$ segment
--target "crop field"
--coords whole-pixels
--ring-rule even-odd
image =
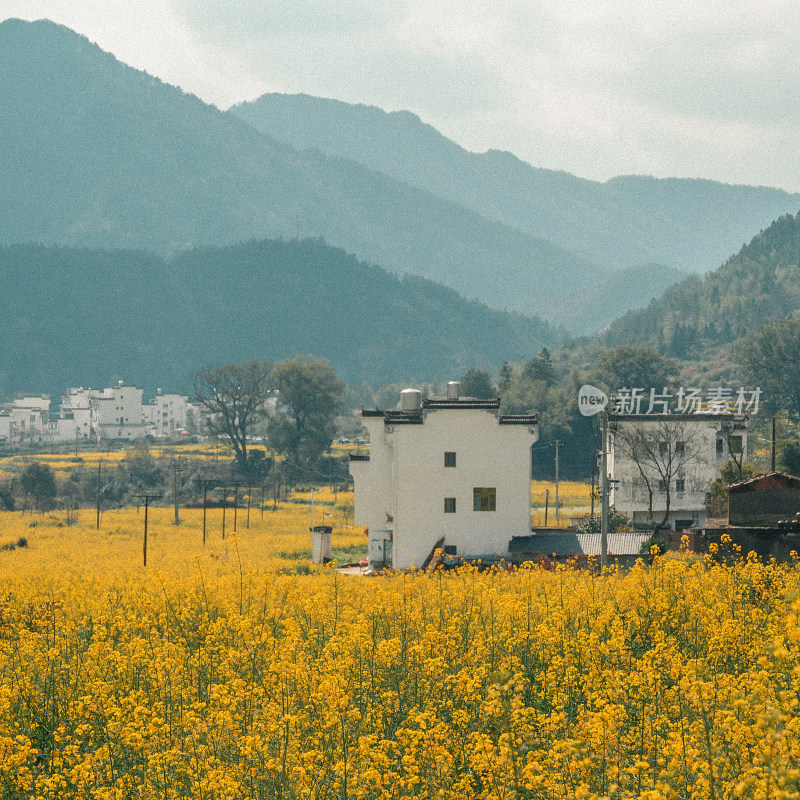
[[[77,525],[66,526],[60,514],[0,513],[0,798],[448,798],[800,798],[800,567],[744,560],[729,544],[718,560],[676,555],[622,574],[531,568],[353,577],[310,565],[310,497],[297,497],[268,511],[238,509],[235,534],[229,507],[222,539],[222,508],[208,509],[204,546],[201,509],[182,510],[178,526],[171,508],[149,508],[147,567],[143,566],[144,508],[105,511],[98,532],[94,511],[79,511]],[[352,494],[325,491],[314,493],[316,519],[333,525],[334,553],[342,562],[364,556],[364,530],[346,526]]]
[[[568,525],[570,517],[582,516],[590,513],[592,509],[591,492],[591,487],[588,483],[573,481],[560,481],[558,488],[559,510],[558,517],[556,517],[556,488],[554,482],[534,480],[532,484],[531,493],[532,517],[532,524],[539,526],[545,526],[545,520],[548,526]],[[595,501],[595,513],[599,513],[599,501]]]

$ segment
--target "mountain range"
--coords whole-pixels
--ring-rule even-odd
[[[644,308],[629,312],[614,322],[597,340],[597,347],[612,347],[622,344],[632,344],[653,348],[665,355],[696,361],[713,359],[736,340],[752,334],[758,327],[776,320],[800,316],[800,214],[782,216],[754,237],[718,269],[703,276],[691,276],[671,287]]]
[[[301,150],[313,149],[331,156],[347,158],[447,200],[458,203],[488,218],[581,255],[604,272],[652,263],[665,264],[680,271],[702,273],[715,268],[779,215],[800,210],[800,195],[763,187],[733,186],[707,180],[659,179],[643,176],[621,176],[603,183],[581,179],[566,172],[535,168],[507,152],[492,150],[481,154],[468,152],[408,111],[386,112],[378,108],[303,95],[267,94],[254,101],[235,105],[228,110],[270,136]]]
[[[193,375],[204,368],[253,358],[277,361],[305,352],[327,358],[350,384],[457,378],[472,366],[494,369],[508,357],[527,357],[558,344],[559,334],[547,324],[522,315],[496,311],[418,276],[398,277],[318,240],[265,240],[227,246],[190,249],[165,258],[140,251],[109,251],[35,245],[0,246],[0,274],[15,276],[0,293],[0,314],[4,322],[3,346],[0,350],[0,399],[19,391],[56,394],[77,383],[98,387],[119,379],[153,390],[157,386],[191,392]]]
[[[711,182],[628,177],[600,183],[530,166],[506,152],[468,153],[408,112],[391,112],[303,96],[268,95],[224,112],[119,61],[73,31],[48,21],[0,23],[0,100],[5,112],[0,134],[3,157],[0,184],[5,212],[0,218],[0,243],[42,243],[76,247],[139,248],[165,255],[191,247],[226,244],[268,237],[317,237],[393,272],[421,275],[492,306],[567,322],[573,332],[587,333],[657,294],[681,273],[643,266],[658,261],[673,270],[702,271],[715,266],[779,214],[796,211],[800,198],[774,189],[728,186]],[[621,283],[634,291],[607,290]]]

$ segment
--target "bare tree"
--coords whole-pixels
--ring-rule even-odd
[[[219,437],[223,443],[233,449],[238,469],[244,472],[247,468],[248,432],[255,423],[267,417],[266,402],[270,393],[270,378],[272,374],[272,363],[264,361],[251,360],[237,365],[227,365],[205,371],[196,376],[194,383],[195,397],[209,412],[206,425],[211,435]]]
[[[648,495],[648,520],[658,530],[666,527],[670,514],[673,485],[676,480],[685,480],[685,468],[698,458],[698,448],[692,438],[685,420],[650,418],[646,420],[616,420],[614,435],[614,447],[635,465]],[[655,523],[654,497],[657,493],[664,496],[665,508],[659,521]]]

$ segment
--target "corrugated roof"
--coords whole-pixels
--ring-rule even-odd
[[[561,556],[580,555],[601,555],[601,533],[555,533],[553,534],[533,534],[528,537],[514,537],[511,544],[511,552]],[[640,555],[642,544],[650,538],[651,533],[633,532],[625,533],[609,533],[607,537],[607,550],[610,556]]]

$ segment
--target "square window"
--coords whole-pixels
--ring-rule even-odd
[[[456,498],[448,497],[444,499],[444,513],[456,513]]]
[[[662,493],[666,493],[666,483],[663,479],[659,479],[659,492]]]
[[[456,452],[444,452],[444,467],[456,467]]]
[[[721,439],[717,439],[716,442],[716,450],[717,454],[722,454],[724,450],[723,445],[723,440]]]
[[[685,455],[685,442],[681,441],[677,441],[675,446],[675,450],[676,454],[681,456]]]
[[[473,488],[473,509],[476,511],[496,511],[496,489],[493,487],[489,488]]]
[[[676,490],[679,494],[685,492],[685,479],[680,478],[676,480]]]

